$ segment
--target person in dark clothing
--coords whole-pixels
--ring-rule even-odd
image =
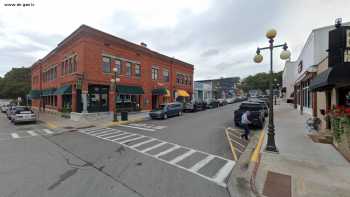
[[[245,114],[244,112],[241,118],[241,124],[245,131],[244,134],[241,135],[241,138],[246,138],[244,139],[248,140],[248,137],[250,133],[249,124],[251,124],[251,121],[249,119],[250,113],[251,115],[250,111],[246,111]]]

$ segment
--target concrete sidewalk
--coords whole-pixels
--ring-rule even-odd
[[[269,153],[262,151],[265,147],[266,142],[263,144],[260,163],[256,177],[255,183],[257,191],[264,196],[274,197],[275,196],[312,197],[316,196],[321,197],[344,197],[350,195],[350,165],[348,161],[331,145],[327,144],[315,143],[308,137],[308,133],[305,127],[305,123],[309,115],[300,115],[291,105],[283,103],[275,107],[276,144],[279,150],[279,154]]]
[[[120,118],[120,112],[118,115],[119,122],[112,122],[111,120],[105,119],[100,119],[92,120],[94,119],[85,120],[85,119],[77,121],[71,120],[70,118],[66,118],[62,117],[58,114],[54,114],[46,112],[40,112],[39,116],[39,121],[43,123],[47,127],[52,129],[59,128],[77,128],[93,126],[100,127],[108,127],[131,123],[134,122],[138,122],[143,121],[149,119],[148,112],[130,112],[128,115],[128,121],[121,121]]]

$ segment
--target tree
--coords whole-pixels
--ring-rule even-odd
[[[258,73],[254,75],[251,75],[242,80],[240,88],[244,90],[242,91],[248,92],[249,90],[258,89],[264,91],[268,89],[269,89],[270,78],[270,74],[269,73],[261,72],[263,73]],[[277,79],[276,83],[274,85],[278,84],[277,83],[281,85],[282,83],[282,77],[283,71],[278,72],[273,74],[273,79]]]
[[[23,68],[13,68],[10,72],[6,73],[4,77],[0,79],[0,98],[12,99],[16,99],[21,96],[22,100],[24,100],[29,92],[31,88],[31,69],[22,67]]]

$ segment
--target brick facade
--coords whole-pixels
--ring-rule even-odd
[[[113,90],[111,83],[111,79],[116,77],[113,71],[116,60],[121,60],[122,66],[120,80],[117,85],[135,86],[142,87],[144,94],[135,96],[139,103],[140,110],[148,110],[152,109],[152,90],[159,88],[166,88],[170,93],[170,97],[166,100],[162,94],[157,97],[157,105],[166,101],[170,102],[175,100],[174,93],[177,90],[186,90],[192,96],[193,72],[194,66],[176,59],[163,55],[151,50],[146,47],[129,42],[87,26],[83,25],[64,40],[52,51],[42,59],[33,64],[32,69],[32,90],[39,90],[43,91],[53,88],[58,89],[65,85],[71,85],[71,98],[60,95],[55,95],[33,99],[32,104],[34,108],[43,108],[53,110],[62,111],[63,103],[70,99],[71,111],[76,112],[79,104],[77,95],[79,94],[77,84],[78,79],[82,82],[81,91],[82,98],[84,101],[84,95],[89,95],[89,88],[93,85],[108,88],[108,111],[113,111],[115,107],[115,98],[118,94]],[[109,58],[111,62],[110,72],[103,72],[103,57]],[[152,77],[152,68],[158,68],[158,79],[153,81]],[[165,82],[163,78],[163,72],[165,68],[169,71],[169,82]],[[181,80],[179,84],[176,79],[177,73],[183,74],[187,80]],[[141,76],[136,76],[135,71],[136,64],[139,64],[141,68]],[[131,65],[131,74],[129,78],[127,75],[127,69],[126,65],[129,61]],[[69,73],[64,74],[66,62],[68,66],[70,61],[72,65],[72,69],[66,67]],[[46,71],[51,76],[47,81]],[[51,67],[53,72],[50,72]]]

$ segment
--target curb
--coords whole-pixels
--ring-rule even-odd
[[[251,138],[246,148],[233,168],[227,184],[228,186],[229,193],[231,197],[244,197],[261,196],[256,192],[255,185],[255,177],[258,167],[260,159],[260,152],[265,134],[264,130],[262,130],[254,134]]]

